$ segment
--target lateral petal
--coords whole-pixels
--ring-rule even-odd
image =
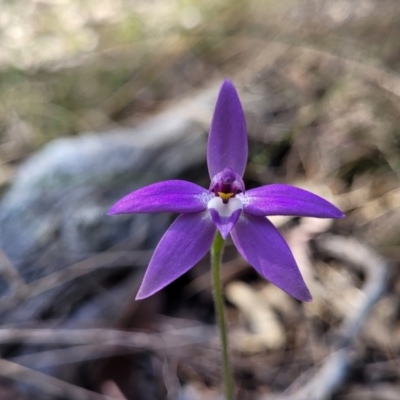
[[[298,267],[288,246],[278,231],[268,219],[266,218],[242,214],[242,216],[236,224],[231,232],[231,236],[240,254],[264,277],[290,295],[302,301],[311,301],[312,297],[302,277]]]
[[[165,233],[154,252],[137,295],[135,299],[142,299],[150,296],[160,290],[192,268],[209,250],[215,235],[216,229],[208,212],[192,214],[186,214],[179,216]]]
[[[242,201],[244,205],[244,212],[256,216],[281,215],[287,215],[324,218],[342,218],[346,215],[329,202],[318,196],[310,192],[293,186],[282,184],[270,184],[254,189],[248,190],[245,195],[238,196]]]
[[[212,121],[208,140],[207,157],[208,167],[211,179],[218,173],[226,168],[230,168],[242,177],[247,163],[248,150],[247,135],[245,117],[238,95],[234,86],[230,80],[225,80],[221,87],[216,104]]]
[[[192,213],[201,212],[206,209],[209,196],[207,190],[193,183],[180,180],[168,180],[149,185],[130,193],[121,199],[109,209],[108,215],[132,213],[150,213],[163,212],[186,213]]]

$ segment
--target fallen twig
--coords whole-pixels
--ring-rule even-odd
[[[342,383],[345,379],[348,367],[351,361],[350,347],[353,342],[373,305],[379,298],[386,287],[388,271],[389,266],[387,261],[367,245],[361,243],[355,239],[332,235],[325,235],[316,241],[318,248],[327,254],[342,261],[347,264],[354,266],[364,271],[366,279],[363,289],[363,295],[359,304],[346,317],[340,330],[339,337],[335,346],[336,350],[323,361],[322,365],[308,381],[306,384],[297,389],[299,382],[304,380],[304,376],[300,377],[289,389],[287,394],[279,396],[279,400],[322,400],[330,398],[332,394]],[[307,375],[313,375],[314,369],[307,371]]]
[[[118,345],[149,349],[160,349],[173,346],[181,346],[189,344],[208,341],[213,334],[214,329],[202,325],[193,327],[159,333],[153,333],[131,332],[118,330],[94,328],[95,329],[24,329],[14,328],[0,329],[0,344],[13,343],[22,343],[25,345],[35,345],[39,344],[46,345],[74,345],[95,344]]]

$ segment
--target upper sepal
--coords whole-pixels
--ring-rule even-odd
[[[207,157],[208,167],[211,179],[225,168],[230,168],[242,177],[246,166],[248,152],[247,135],[245,118],[241,103],[233,83],[229,80],[225,80],[221,87],[216,104],[212,121],[208,140]]]

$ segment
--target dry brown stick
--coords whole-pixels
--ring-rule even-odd
[[[318,247],[327,254],[347,264],[363,270],[366,276],[366,281],[363,287],[363,295],[358,306],[347,315],[340,330],[340,337],[336,345],[337,351],[334,352],[323,361],[319,369],[315,368],[307,372],[307,375],[316,371],[306,384],[302,386],[291,394],[279,396],[279,400],[324,400],[330,398],[332,394],[342,383],[345,379],[348,367],[351,361],[350,346],[357,335],[371,308],[386,288],[389,265],[388,261],[379,255],[367,245],[361,243],[355,239],[332,235],[325,235],[316,241]],[[297,386],[297,381],[291,387]],[[298,379],[303,381],[303,376]]]
[[[3,312],[15,306],[20,301],[24,299],[28,299],[38,295],[60,285],[89,273],[100,268],[108,268],[112,266],[117,262],[121,265],[147,265],[151,255],[152,251],[111,251],[98,254],[79,262],[73,264],[62,270],[52,273],[29,284],[25,285],[24,296],[17,296],[14,294],[0,299],[0,312]]]
[[[22,343],[25,345],[34,344],[55,345],[70,345],[101,344],[131,346],[139,348],[157,349],[161,348],[184,345],[208,341],[213,334],[214,329],[202,325],[194,327],[186,328],[159,333],[154,333],[130,332],[118,330],[96,328],[92,329],[22,329],[14,328],[0,329],[0,344],[13,343]]]
[[[127,345],[131,345],[141,347],[146,347],[150,345],[150,336],[145,333],[133,333],[117,330],[96,328],[92,329],[29,329],[8,328],[4,329],[0,329],[0,344],[13,343],[22,343],[25,345],[43,344],[48,345],[75,345],[101,343],[113,343],[122,342]]]
[[[44,392],[58,398],[62,398],[72,400],[115,400],[114,398],[96,393],[63,381],[34,370],[25,367],[7,360],[0,359],[0,375],[25,384],[37,387]]]

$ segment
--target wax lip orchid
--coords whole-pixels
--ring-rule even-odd
[[[193,267],[209,251],[218,228],[224,240],[230,235],[239,252],[261,275],[292,296],[303,301],[311,301],[312,297],[304,281],[288,246],[278,231],[266,217],[274,215],[290,215],[303,217],[340,218],[345,215],[329,202],[312,193],[289,185],[273,184],[246,191],[242,177],[246,166],[248,152],[245,116],[236,90],[231,81],[225,79],[220,90],[212,121],[208,140],[207,161],[211,184],[208,190],[188,181],[172,180],[155,183],[132,192],[117,202],[110,210],[108,214],[171,212],[183,214],[177,218],[164,235],[155,250],[136,298],[146,298],[163,288]]]

